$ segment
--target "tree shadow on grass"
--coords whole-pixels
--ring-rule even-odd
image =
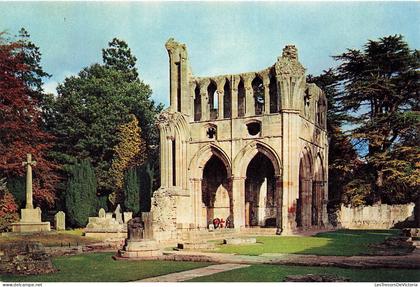
[[[348,256],[374,254],[375,249],[371,246],[384,242],[388,238],[400,235],[401,231],[397,229],[383,230],[359,230],[344,229],[335,231],[318,233],[312,237],[327,239],[325,245],[316,247],[310,247],[300,252],[296,252],[296,254],[308,254],[325,255]]]

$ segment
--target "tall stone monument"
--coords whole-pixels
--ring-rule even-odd
[[[36,166],[36,162],[32,160],[32,155],[27,153],[27,160],[21,164],[26,167],[26,208],[21,209],[21,218],[19,222],[12,224],[12,232],[33,232],[50,231],[50,222],[41,222],[41,210],[39,207],[35,208],[33,206],[32,176],[32,166]]]

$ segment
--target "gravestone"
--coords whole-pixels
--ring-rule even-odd
[[[127,228],[126,224],[121,223],[120,224],[116,217],[115,219],[112,212],[106,212],[102,207],[98,213],[98,217],[90,217],[87,225],[85,229],[85,236],[99,239],[114,240],[120,240],[127,237]],[[122,220],[122,216],[118,205],[115,213],[117,218],[117,213]]]
[[[55,223],[55,227],[57,231],[61,230],[65,230],[65,213],[63,211],[59,211],[54,217]]]
[[[98,213],[98,217],[101,218],[105,218],[106,217],[106,213],[104,209],[102,208],[101,208]]]
[[[124,223],[122,214],[120,204],[118,204],[114,212],[116,221],[120,224],[123,224]]]
[[[27,160],[21,164],[26,167],[26,208],[21,208],[21,218],[19,222],[12,224],[12,232],[35,232],[50,231],[50,222],[42,222],[41,217],[41,210],[39,207],[35,208],[33,206],[32,176],[32,166],[36,166],[36,162],[32,160],[32,155],[27,153]]]

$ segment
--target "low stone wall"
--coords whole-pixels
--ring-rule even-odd
[[[391,205],[383,204],[370,206],[348,207],[342,205],[338,213],[337,219],[338,221],[339,227],[354,229],[388,229],[394,227],[399,227],[405,224],[414,224],[414,202],[409,204],[399,205]]]
[[[10,243],[0,243],[0,274],[16,274],[29,275],[50,273],[56,271],[52,264],[50,257],[46,252],[44,247],[42,244],[34,242],[12,242]]]

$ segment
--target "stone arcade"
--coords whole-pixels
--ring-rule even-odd
[[[325,226],[327,222],[327,180],[328,146],[326,128],[326,99],[322,91],[314,84],[306,84],[305,69],[299,62],[296,47],[291,45],[284,47],[282,55],[274,65],[261,71],[210,77],[197,77],[192,74],[185,45],[169,39],[166,44],[170,66],[170,107],[159,115],[160,143],[161,188],[155,192],[152,202],[153,230],[156,240],[176,239],[188,231],[206,230],[214,218],[222,218],[230,223],[229,227],[239,230],[250,227],[265,226],[275,227],[276,234],[290,233],[297,230]]]

